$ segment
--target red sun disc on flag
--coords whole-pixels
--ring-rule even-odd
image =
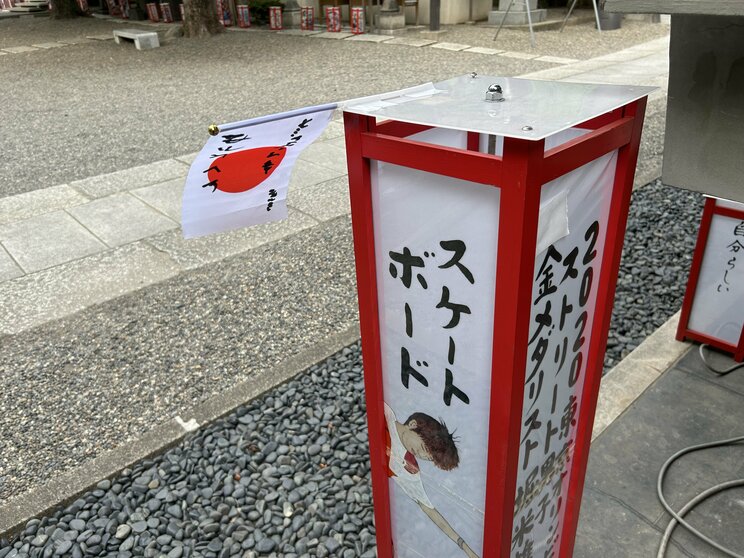
[[[210,182],[214,183],[216,189],[228,193],[242,193],[254,188],[269,178],[281,163],[286,153],[286,147],[263,147],[243,150],[228,154],[213,161],[207,175]]]

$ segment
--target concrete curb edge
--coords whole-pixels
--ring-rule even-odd
[[[43,516],[63,507],[94,487],[102,480],[116,476],[123,470],[142,460],[161,453],[177,444],[190,432],[211,423],[242,405],[258,397],[270,389],[285,383],[304,371],[358,340],[360,336],[358,324],[343,331],[332,334],[316,344],[272,368],[268,369],[222,393],[216,395],[190,409],[182,411],[180,415],[156,426],[138,438],[106,452],[79,467],[66,472],[37,488],[22,494],[0,507],[0,538],[11,538],[20,533],[31,518]]]

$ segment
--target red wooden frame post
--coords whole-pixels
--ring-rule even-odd
[[[526,363],[540,199],[541,166],[544,155],[544,140],[534,141],[504,138],[502,173],[497,185],[501,187],[492,354],[491,395],[489,426],[489,444],[484,525],[483,558],[509,557],[510,553],[516,483],[519,455]]]
[[[625,106],[621,115],[633,118],[632,132],[629,142],[619,149],[603,254],[599,276],[595,307],[595,314],[587,356],[587,363],[577,424],[573,458],[569,479],[561,536],[560,558],[570,558],[573,552],[592,434],[595,413],[604,362],[604,358],[611,317],[634,178],[646,105],[646,97]]]
[[[687,330],[694,297],[702,264],[703,257],[713,216],[716,200],[712,198],[708,198],[705,203],[698,236],[695,245],[691,267],[682,306],[676,337],[677,341],[685,341]]]
[[[362,156],[362,133],[375,131],[375,119],[371,117],[344,113],[349,181],[360,319],[369,438],[370,458],[378,558],[394,558],[392,541],[386,449],[383,442],[386,425],[384,415],[379,319],[378,311],[373,214],[369,159]]]

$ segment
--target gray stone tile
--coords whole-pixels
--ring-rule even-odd
[[[510,51],[506,51],[499,54],[499,56],[510,58],[520,59],[527,60],[533,59],[538,57],[539,55],[535,54],[518,52]]]
[[[730,437],[732,432],[738,432],[744,422],[744,397],[722,388],[680,370],[671,369],[656,382],[618,419],[597,438],[592,446],[586,481],[587,488],[597,489],[624,502],[651,522],[655,522],[664,514],[656,495],[656,479],[663,462],[675,452],[687,446]],[[684,487],[694,494],[710,486],[701,475],[701,469],[738,470],[741,459],[733,459],[722,452],[715,454],[702,452],[690,457],[684,466],[675,467],[670,487],[673,493],[675,486]]]
[[[311,162],[334,170],[343,175],[348,172],[345,149],[340,148],[327,142],[321,142],[312,144],[302,152],[299,158],[302,160]]]
[[[314,38],[330,39],[335,40],[340,40],[355,36],[351,33],[347,32],[321,32],[310,35]]]
[[[177,274],[179,269],[168,256],[146,244],[139,242],[121,248],[104,252],[9,281],[0,284],[0,334],[14,334],[46,322],[63,317],[88,307],[163,280]]]
[[[129,190],[177,178],[185,177],[188,171],[188,164],[174,159],[169,159],[107,174],[88,178],[70,183],[72,187],[92,198],[99,198],[123,191]]]
[[[33,46],[40,49],[48,49],[57,48],[65,46],[65,44],[60,42],[46,42],[44,43],[34,44]]]
[[[344,137],[344,125],[342,120],[332,120],[318,139],[319,143],[320,142],[340,137]]]
[[[189,166],[193,163],[199,152],[194,152],[196,153],[192,153],[185,155],[177,157],[175,159]]]
[[[184,179],[177,179],[131,191],[132,194],[178,223],[181,221],[181,212],[184,183]]]
[[[0,199],[0,225],[51,212],[58,209],[62,209],[87,202],[89,198],[67,185],[60,185],[7,197]]]
[[[378,43],[389,41],[394,37],[384,35],[370,34],[364,33],[346,39],[350,41],[371,42]]]
[[[177,227],[177,223],[173,220],[156,211],[128,193],[121,193],[72,208],[68,211],[79,221],[99,238],[109,246],[120,246]]]
[[[317,221],[301,213],[290,208],[287,219],[281,221],[194,239],[184,239],[180,230],[169,231],[152,237],[146,241],[159,251],[167,254],[184,269],[194,269],[209,263],[216,262],[228,257],[242,253],[267,243],[272,242],[316,225]]]
[[[614,558],[647,557],[655,556],[663,533],[637,514],[612,497],[593,490],[584,490],[580,515],[576,536],[573,558]],[[686,556],[673,545],[666,556],[678,558]],[[628,554],[631,547],[633,554]]]
[[[464,51],[478,54],[491,55],[500,54],[498,53],[504,52],[503,50],[495,49],[484,47],[469,47]]]
[[[19,46],[17,47],[8,47],[3,49],[6,53],[15,54],[31,52],[38,50],[37,48],[28,46]]]
[[[299,159],[296,163],[291,176],[289,186],[290,195],[293,190],[307,186],[327,181],[345,175],[346,173],[305,160]]]
[[[305,185],[306,186],[290,189],[288,197],[288,202],[290,206],[298,209],[320,221],[325,221],[350,213],[348,182],[347,176],[342,176],[325,182]]]
[[[466,49],[470,48],[470,45],[454,43],[444,42],[438,42],[431,45],[430,44],[431,48],[435,48],[440,49],[452,51],[462,51]]]
[[[396,37],[386,43],[388,45],[399,45],[410,46],[419,48],[430,45],[437,41],[426,39],[421,39],[401,37]]]
[[[5,249],[0,244],[0,282],[18,277],[24,274],[23,272],[13,260]]]
[[[707,368],[700,358],[699,349],[699,345],[694,345],[694,348],[678,362],[677,367],[710,382],[738,393],[744,396],[744,368],[735,371],[726,375],[722,376],[716,374]],[[736,364],[729,355],[713,350],[705,350],[706,358],[710,364],[720,370],[726,369]]]
[[[104,250],[105,246],[79,223],[64,211],[55,212],[0,226],[0,241],[23,270],[29,273],[48,268]]]

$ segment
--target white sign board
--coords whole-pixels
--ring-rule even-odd
[[[397,558],[481,556],[483,539],[494,299],[500,189],[376,161],[371,169],[384,397],[390,437],[390,500],[393,542]],[[465,149],[466,132],[433,129],[411,137],[416,140]]]
[[[483,550],[495,289],[500,201],[500,189],[385,163],[372,162],[371,171],[383,384],[388,440],[391,522],[396,557],[452,558],[457,556],[480,557]],[[566,411],[581,404],[576,399],[584,382],[580,361],[575,379],[569,371],[585,354],[588,341],[577,342],[591,327],[596,287],[617,155],[612,153],[542,187],[534,297],[543,316],[546,301],[553,308],[555,336],[548,337],[551,363],[557,346],[566,338],[565,360],[542,374],[542,390],[533,385],[532,366],[528,366],[529,381],[525,387],[525,421],[538,407],[545,420],[541,431],[526,428],[519,459],[530,467],[520,471],[518,482],[523,496],[515,515],[515,525],[536,519],[545,493],[558,511],[560,494],[555,495],[549,483],[527,500],[524,496],[525,487],[535,479],[529,475],[535,467],[554,477],[544,466],[550,459],[559,476],[567,468],[568,454],[559,455],[571,436],[573,425],[560,426]],[[436,129],[411,136],[414,140],[465,149],[466,132]],[[549,420],[566,431],[543,458],[544,437],[540,451],[525,457],[527,444],[541,438]],[[547,519],[515,540],[514,555],[528,544],[545,547],[551,520]],[[568,278],[540,297],[543,260],[555,273],[568,271]],[[568,130],[546,140],[546,150],[586,132],[580,130]],[[529,353],[544,333],[534,310]],[[573,306],[560,329],[558,323],[564,294]],[[500,139],[495,147],[500,154],[503,143]],[[482,137],[482,151],[488,142]]]
[[[688,324],[689,329],[723,341],[734,346],[738,345],[744,324],[744,220],[715,214],[712,218]],[[744,204],[719,200],[715,200],[717,205],[744,211]]]
[[[526,556],[557,556],[566,504],[565,500],[575,440],[575,431],[586,372],[588,347],[594,320],[596,297],[618,152],[612,152],[543,186],[541,193],[541,212],[549,199],[567,199],[569,233],[542,250],[540,244],[536,253],[525,385],[511,553],[512,558]]]

